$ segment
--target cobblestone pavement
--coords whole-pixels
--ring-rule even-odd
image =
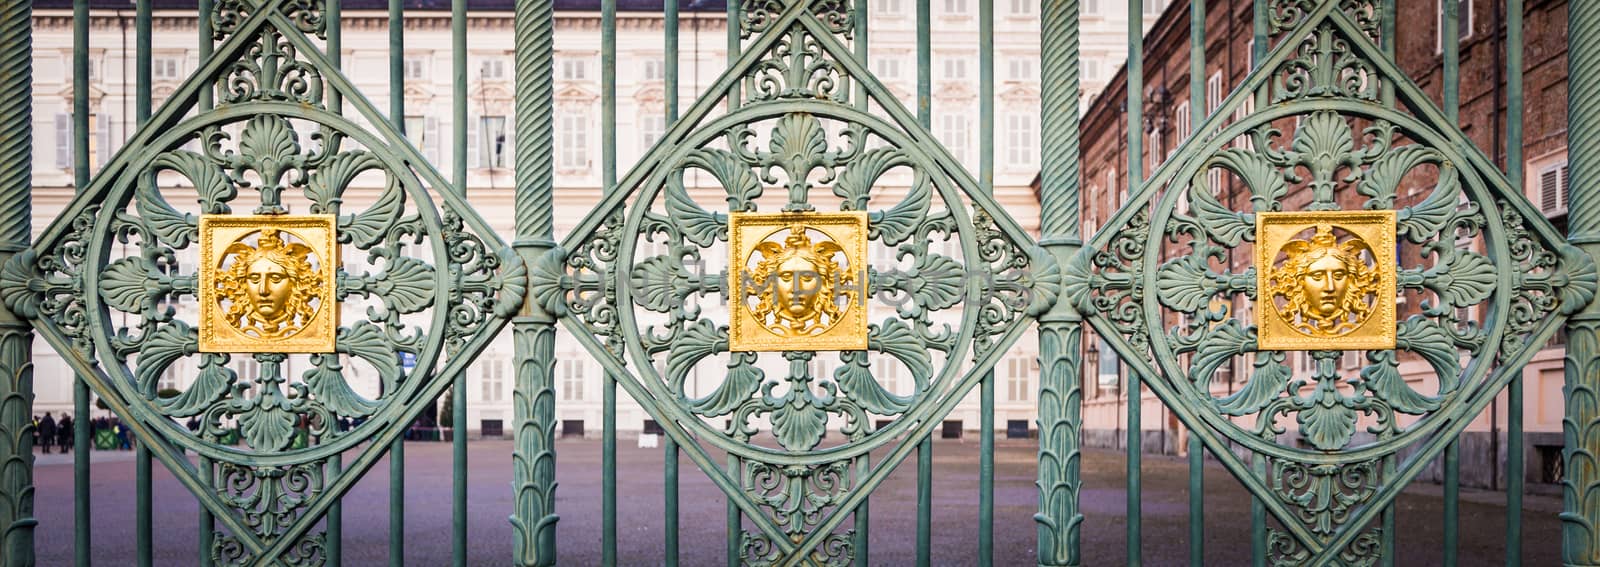
[[[935,446],[933,556],[935,565],[971,565],[976,550],[978,443],[970,440],[939,440]],[[450,552],[450,446],[446,443],[412,443],[407,446],[406,560],[411,565],[448,565]],[[562,565],[593,565],[599,563],[600,447],[595,439],[558,441],[558,547]],[[662,545],[662,451],[623,445],[619,450],[619,552],[622,565],[659,565]],[[510,552],[510,441],[480,441],[469,444],[470,561],[476,565],[503,565]],[[1034,442],[1001,439],[996,454],[996,565],[1034,565]],[[1166,457],[1147,457],[1144,462],[1143,545],[1146,565],[1181,565],[1187,561],[1187,461]],[[1083,492],[1085,565],[1124,564],[1125,538],[1124,461],[1120,453],[1093,449],[1084,455],[1085,481]],[[134,549],[134,463],[130,452],[94,453],[91,525],[96,565],[126,565]],[[915,459],[913,455],[871,498],[871,564],[910,565],[915,551]],[[724,565],[725,501],[710,482],[685,458],[681,467],[682,557],[684,565]],[[1214,463],[1206,471],[1206,551],[1208,565],[1247,565],[1249,549],[1249,501],[1242,488]],[[377,565],[387,561],[388,461],[380,461],[345,500],[344,556],[346,565]],[[68,455],[42,456],[36,467],[39,565],[67,565],[72,557],[72,469]],[[191,565],[197,551],[197,504],[158,463],[155,477],[156,565]],[[1397,565],[1439,565],[1442,512],[1438,486],[1424,485],[1409,489],[1401,498],[1397,519],[1401,541]],[[1465,491],[1461,508],[1461,557],[1463,565],[1503,565],[1504,502],[1502,493]],[[1559,495],[1529,495],[1524,508],[1525,565],[1559,565]]]

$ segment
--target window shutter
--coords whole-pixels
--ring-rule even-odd
[[[99,139],[97,155],[98,160],[94,165],[93,169],[97,171],[110,161],[110,157],[114,152],[112,145],[112,131],[111,133],[112,120],[108,117],[103,115],[94,118],[94,129]]]
[[[437,165],[441,163],[440,149],[441,145],[441,133],[440,122],[437,117],[429,116],[425,122],[424,146],[423,151],[426,158],[432,163]]]
[[[72,123],[70,114],[56,114],[55,119],[56,145],[56,163],[58,168],[67,169],[73,167],[73,158]]]
[[[1547,215],[1553,215],[1560,214],[1560,196],[1559,178],[1562,167],[1553,167],[1540,172],[1540,207],[1542,212]]]

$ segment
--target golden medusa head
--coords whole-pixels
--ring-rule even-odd
[[[834,257],[845,250],[833,241],[812,242],[804,225],[793,225],[783,243],[768,241],[759,243],[752,251],[762,256],[752,275],[751,293],[759,297],[759,303],[751,310],[757,320],[772,333],[785,337],[820,336],[841,319],[854,294],[844,271]]]
[[[222,258],[233,258],[232,264],[218,277],[217,287],[219,302],[226,301],[224,319],[238,331],[264,339],[275,339],[291,336],[311,322],[317,308],[313,303],[322,284],[322,274],[312,266],[313,249],[303,244],[285,242],[277,229],[263,227],[254,247],[240,240],[228,246]]]
[[[1290,240],[1279,251],[1288,258],[1271,273],[1269,294],[1283,320],[1300,332],[1317,338],[1343,335],[1361,326],[1372,314],[1375,291],[1379,289],[1381,274],[1367,262],[1373,255],[1367,243],[1359,237],[1352,237],[1341,244],[1328,224],[1318,224],[1310,240]]]

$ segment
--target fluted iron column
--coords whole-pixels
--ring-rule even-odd
[[[1080,377],[1082,318],[1065,297],[1040,318],[1039,351],[1041,374],[1038,402],[1039,451],[1038,460],[1038,564],[1042,566],[1076,566],[1080,564],[1080,527],[1083,517],[1079,510],[1082,388]],[[1079,203],[1080,177],[1078,93],[1078,6],[1076,0],[1042,1],[1042,138],[1041,203],[1043,247],[1063,266],[1081,249]]]
[[[547,566],[556,564],[555,529],[559,517],[555,514],[555,397],[553,380],[555,315],[530,297],[512,323],[515,360],[513,487],[514,564],[521,566]],[[514,18],[516,114],[515,175],[515,247],[525,263],[531,267],[555,247],[553,224],[553,91],[554,5],[549,2],[521,1],[516,4]]]
[[[1600,302],[1592,302],[1569,319],[1567,326],[1568,339],[1565,359],[1564,478],[1563,535],[1563,563],[1570,566],[1600,566],[1600,476]],[[1569,7],[1569,84],[1568,134],[1571,193],[1569,212],[1570,241],[1593,257],[1600,257],[1600,168],[1600,80],[1600,2],[1570,2]]]
[[[32,328],[27,322],[0,305],[0,567],[29,566],[35,564],[33,501],[33,395],[31,362]],[[0,212],[0,266],[27,247],[31,236],[31,167],[32,149],[31,126],[32,77],[31,2],[24,0],[0,0],[0,130],[7,134],[0,138],[0,201],[5,209]]]

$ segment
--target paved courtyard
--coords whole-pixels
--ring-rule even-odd
[[[971,440],[939,440],[935,446],[933,554],[935,565],[971,565],[976,548],[978,443]],[[448,565],[450,554],[450,446],[446,443],[412,443],[407,446],[406,560],[411,565]],[[558,441],[558,547],[562,565],[598,565],[600,480],[598,440]],[[661,451],[630,446],[619,447],[619,552],[622,565],[659,565],[662,544]],[[469,444],[471,563],[500,566],[510,554],[510,441],[482,441]],[[1002,440],[996,443],[996,565],[1034,565],[1034,446],[1032,440]],[[1165,457],[1148,457],[1144,469],[1144,555],[1147,565],[1179,565],[1187,562],[1187,461]],[[1085,565],[1123,564],[1125,544],[1124,462],[1120,453],[1094,449],[1084,454]],[[134,464],[131,452],[98,452],[93,460],[94,562],[100,565],[125,565],[134,548]],[[869,552],[873,565],[908,565],[915,553],[915,481],[913,456],[871,499],[872,535]],[[1215,464],[1207,467],[1206,561],[1208,565],[1248,565],[1249,501],[1243,489]],[[716,488],[685,459],[682,465],[682,557],[684,565],[723,565],[725,502]],[[67,455],[48,455],[36,466],[39,565],[67,565],[72,560],[72,467]],[[388,514],[387,461],[380,462],[345,499],[345,565],[374,565],[386,562]],[[155,483],[156,565],[191,565],[196,553],[197,505],[158,463]],[[1424,485],[1410,489],[1401,498],[1398,519],[1402,541],[1397,565],[1438,565],[1441,505],[1438,486]],[[1464,491],[1461,507],[1462,565],[1503,565],[1504,494]],[[1525,499],[1525,565],[1559,565],[1559,497],[1546,494]]]

